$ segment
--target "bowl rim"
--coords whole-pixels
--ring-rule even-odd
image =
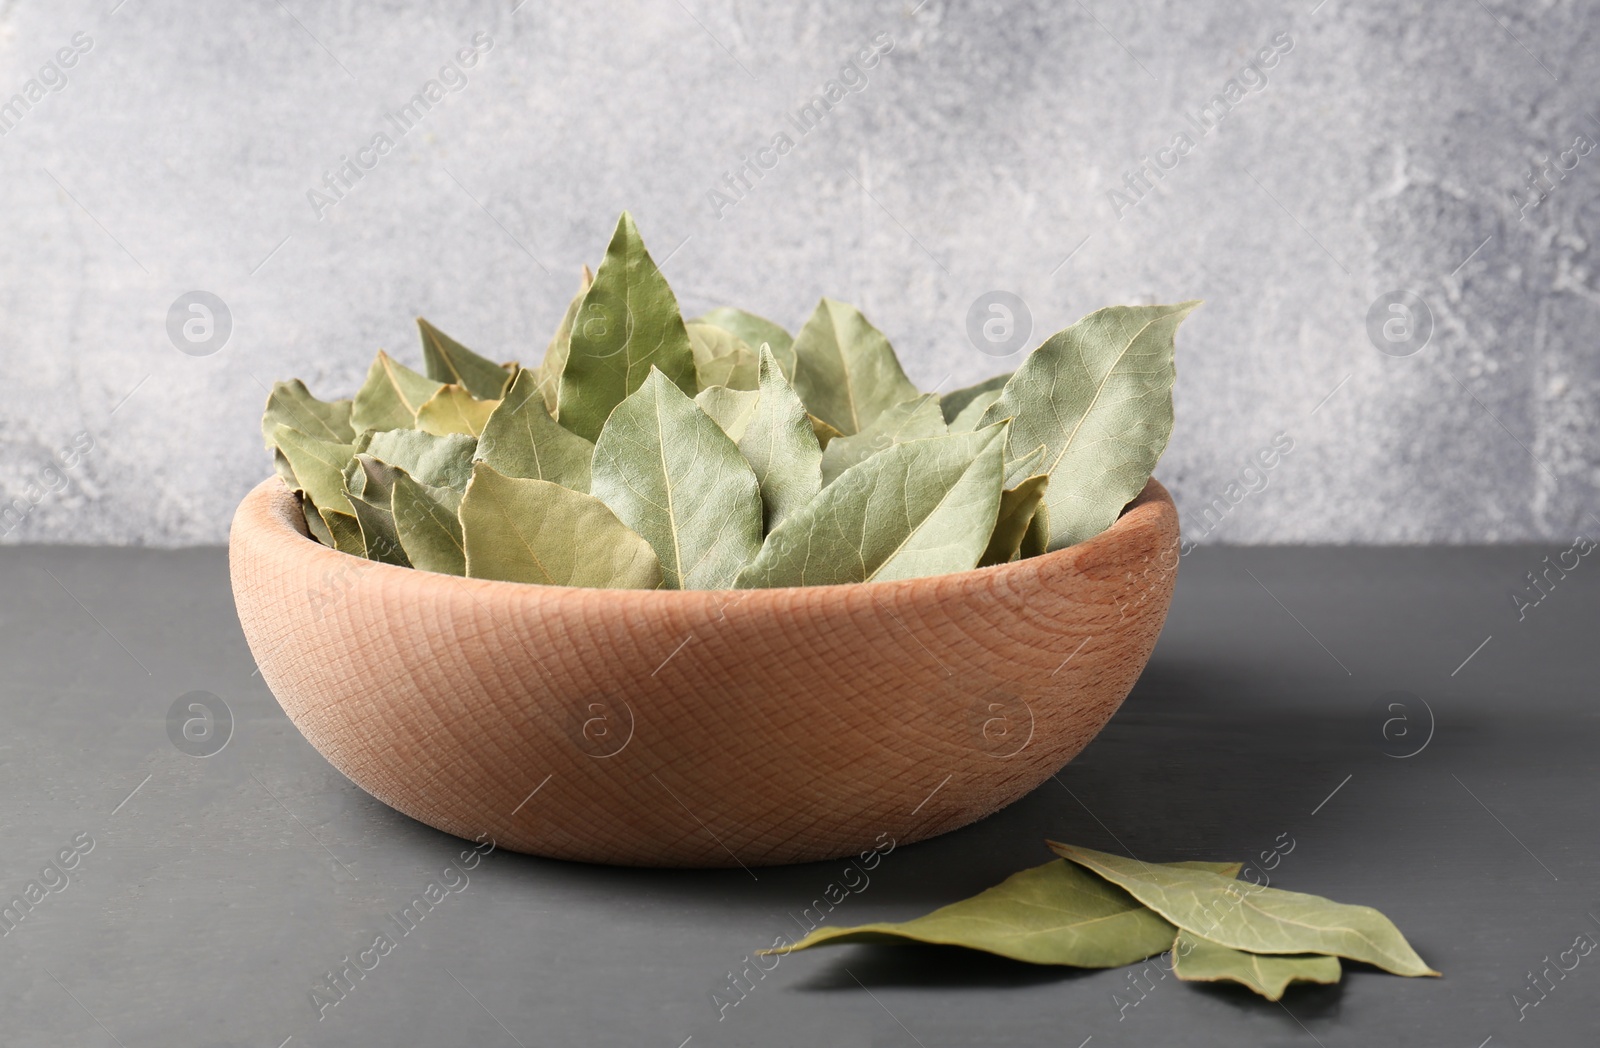
[[[1047,567],[1069,572],[1088,562],[1110,555],[1113,545],[1132,540],[1138,532],[1158,533],[1170,517],[1173,533],[1172,548],[1179,548],[1177,509],[1168,490],[1152,476],[1138,495],[1124,507],[1110,526],[1088,540],[1036,556],[964,571],[883,581],[743,589],[645,589],[560,586],[453,575],[366,559],[325,545],[312,536],[304,519],[302,499],[279,476],[270,475],[247,493],[235,511],[229,539],[230,549],[239,542],[240,528],[249,527],[255,540],[302,563],[309,557],[386,573],[400,572],[415,579],[415,585],[473,586],[488,592],[545,596],[596,594],[660,602],[681,602],[719,598],[725,603],[748,600],[759,594],[806,594],[840,596],[869,589],[880,592],[933,585],[970,585],[980,581],[999,582]]]

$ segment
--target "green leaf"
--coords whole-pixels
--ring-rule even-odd
[[[472,474],[472,461],[478,442],[469,435],[454,434],[442,436],[404,429],[372,433],[365,451],[382,462],[405,470],[414,479],[426,485],[447,487],[463,492]]]
[[[1012,378],[1010,373],[990,377],[976,384],[943,394],[940,400],[942,412],[947,423],[954,425],[956,417],[976,399],[983,394],[989,392],[997,392]]]
[[[1262,955],[1231,949],[1185,931],[1179,931],[1173,947],[1173,973],[1183,981],[1231,981],[1239,983],[1271,1001],[1280,1001],[1289,983],[1298,981],[1333,985],[1341,979],[1341,966],[1338,957],[1312,954],[1290,955]]]
[[[1422,961],[1391,921],[1373,908],[1335,903],[1321,897],[1246,884],[1201,871],[1179,870],[1052,842],[1051,850],[1121,887],[1179,928],[1233,949],[1266,954],[1330,954],[1368,963],[1402,976],[1438,975]]]
[[[846,436],[862,431],[887,408],[918,396],[918,391],[904,373],[887,339],[855,307],[823,298],[794,341],[796,364],[790,381],[810,412]]]
[[[412,566],[423,570],[455,575],[466,575],[465,548],[461,524],[458,518],[462,495],[450,488],[429,486],[418,483],[402,470],[395,468],[393,478],[392,513],[399,540]]]
[[[472,351],[435,327],[420,316],[417,321],[421,337],[426,375],[435,381],[462,386],[479,400],[499,400],[511,378],[508,369]]]
[[[1019,560],[1041,555],[1048,551],[1049,535],[1049,506],[1042,501],[1037,505],[1018,549]]]
[[[981,391],[949,421],[950,432],[970,432],[979,428],[988,408],[1001,396],[998,389]]]
[[[848,469],[809,502],[793,512],[769,534],[757,557],[738,575],[737,588],[752,588],[885,581],[968,570],[976,566],[996,521],[1002,487],[1005,426],[995,426],[976,433],[932,437],[895,445]]]
[[[583,265],[579,290],[567,307],[557,330],[548,344],[538,369],[538,384],[547,410],[553,417],[557,417],[559,386],[569,353],[572,327],[586,295],[593,283],[594,276],[588,266]]]
[[[1045,472],[1059,479],[1046,492],[1051,529],[1050,548],[1057,549],[1083,541],[1106,529],[1145,486],[1168,439],[1172,425],[1171,391],[1174,374],[1174,338],[1178,325],[1200,303],[1188,302],[1177,305],[1112,307],[1095,312],[1046,340],[1017,370],[984,416],[986,423],[1012,418],[1011,442],[1016,449],[1047,445]]]
[[[444,385],[415,372],[390,358],[384,351],[380,350],[369,370],[362,386],[355,396],[352,411],[352,424],[357,431],[377,431],[415,428],[417,411]]]
[[[801,506],[812,500],[821,488],[820,466],[823,452],[804,405],[786,380],[779,361],[768,345],[763,348],[760,364],[760,390],[753,415],[738,438],[739,447],[755,473],[761,493],[765,531],[770,531]]]
[[[476,458],[508,477],[545,480],[582,492],[589,491],[593,444],[561,426],[551,418],[540,394],[538,378],[532,370],[521,369],[505,398],[488,418],[477,445]]]
[[[723,386],[737,390],[755,390],[758,385],[758,358],[749,345],[735,335],[717,326],[690,321],[686,326],[694,353],[698,390],[703,390],[716,386]]]
[[[762,544],[762,506],[756,477],[735,443],[664,374],[653,368],[644,382],[613,411],[595,445],[590,491],[614,511],[619,519],[648,541],[659,557],[666,589],[725,589]]]
[[[501,401],[477,399],[461,385],[446,385],[421,406],[417,414],[416,425],[419,430],[438,436],[453,434],[465,434],[475,437],[480,436],[489,417]]]
[[[808,414],[808,420],[813,430],[813,434],[818,441],[820,449],[825,450],[832,439],[842,436],[841,432],[822,420],[813,415]]]
[[[725,386],[715,385],[701,390],[694,399],[696,406],[714,420],[731,439],[737,442],[746,431],[760,399],[760,392],[756,390],[731,389]]]
[[[314,397],[300,380],[275,383],[267,401],[261,428],[267,449],[275,449],[274,431],[280,424],[317,439],[337,444],[351,444],[356,436],[350,421],[352,402],[349,398],[326,403]]]
[[[287,459],[295,477],[297,489],[305,493],[320,508],[335,512],[354,513],[344,493],[343,471],[355,454],[354,445],[336,444],[314,438],[280,424],[274,431],[274,443]]]
[[[327,537],[320,540],[341,552],[364,558],[367,554],[361,529],[355,516],[351,514],[323,509],[317,509],[313,506],[314,513],[307,516],[308,526],[313,515],[320,522]]]
[[[312,537],[322,545],[336,548],[336,542],[321,512],[308,497],[301,493],[299,500],[303,518]],[[356,533],[359,537],[359,527]]]
[[[361,531],[365,554],[370,560],[411,567],[399,540],[391,508],[395,469],[365,453],[357,453],[344,470],[343,478],[345,491]]]
[[[1043,498],[1049,479],[1048,475],[1041,474],[1026,478],[1015,486],[1003,489],[996,523],[978,566],[988,566],[1006,563],[1018,555],[1035,514]]]
[[[661,565],[648,543],[620,522],[610,509],[594,497],[542,480],[503,477],[485,463],[477,463],[460,508],[467,576],[538,584],[610,588],[658,589],[662,580]]]
[[[695,360],[691,342],[672,291],[645,248],[630,214],[624,212],[571,330],[570,346],[558,389],[558,419],[563,426],[587,439],[596,440],[611,411],[643,383],[654,366],[681,390],[692,396],[696,390]]]
[[[795,358],[792,336],[781,326],[763,317],[732,307],[719,307],[698,318],[697,322],[716,326],[733,334],[758,353],[763,344],[768,345],[787,379],[793,375]]]
[[[1170,948],[1174,941],[1174,927],[1120,889],[1060,859],[1019,872],[979,894],[908,921],[872,923],[853,927],[819,928],[795,944],[762,953],[786,953],[825,944],[918,942],[965,947],[1031,963],[1108,969],[1134,963]],[[1208,868],[1224,873],[1238,871],[1238,865],[1208,864]]]
[[[891,446],[912,440],[942,435],[948,431],[940,411],[937,396],[928,394],[890,406],[859,433],[841,436],[830,441],[823,453],[821,462],[822,482],[825,487],[846,469]]]

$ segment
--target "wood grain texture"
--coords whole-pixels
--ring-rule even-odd
[[[1085,543],[1028,560],[957,574],[885,583],[725,592],[588,590],[468,579],[364,561],[309,539],[297,501],[275,477],[254,488],[236,512],[230,539],[230,571],[239,618],[263,677],[294,724],[334,766],[379,800],[438,829],[469,839],[484,835],[513,850],[566,859],[648,866],[754,866],[841,857],[871,849],[882,834],[902,844],[940,834],[982,818],[1028,793],[1078,753],[1111,717],[1142,670],[1166,618],[1179,559],[1177,513],[1166,490],[1154,480],[1108,531]]]

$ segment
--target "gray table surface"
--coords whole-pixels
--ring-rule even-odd
[[[1281,1007],[1230,989],[1181,984],[1168,977],[1036,968],[952,949],[852,947],[786,957],[721,1017],[712,997],[745,954],[796,928],[792,918],[838,878],[841,862],[743,872],[609,869],[494,852],[408,936],[389,921],[461,851],[461,843],[384,808],[331,769],[289,723],[258,676],[234,617],[223,552],[36,548],[0,550],[0,789],[0,906],[43,878],[52,890],[0,939],[0,1042],[7,1046],[552,1045],[708,1046],[1203,1045],[1593,1045],[1600,1022],[1600,957],[1569,952],[1580,935],[1600,936],[1600,772],[1594,679],[1600,564],[1585,561],[1520,617],[1511,595],[1559,549],[1199,549],[1184,559],[1172,616],[1146,673],[1106,731],[1054,780],[992,819],[936,840],[896,848],[830,919],[843,923],[911,917],[1048,859],[1045,836],[1153,859],[1247,859],[1294,842],[1273,873],[1275,885],[1377,906],[1392,917],[1443,979],[1404,979],[1353,968],[1339,987],[1293,989]],[[168,741],[168,710],[195,689],[221,697],[234,723],[222,752],[198,759]],[[387,928],[397,945],[319,1017],[310,991]],[[78,842],[65,879],[44,869]],[[1526,987],[1569,950],[1542,993]]]

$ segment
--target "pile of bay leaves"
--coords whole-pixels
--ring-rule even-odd
[[[997,564],[1082,542],[1106,528],[1143,489],[1171,433],[1174,332],[1195,305],[1114,307],[1097,311],[1039,345],[1016,371],[943,396],[918,392],[885,337],[854,308],[825,298],[796,335],[754,314],[723,307],[686,323],[670,288],[624,212],[597,272],[587,271],[538,367],[494,363],[420,319],[424,372],[413,371],[380,351],[354,400],[320,401],[298,380],[274,385],[261,426],[281,479],[301,495],[307,528],[323,544],[376,561],[471,577],[585,587],[715,589],[867,582],[938,574]]]
[[[978,895],[905,922],[818,929],[796,943],[780,944],[763,953],[785,953],[824,944],[918,942],[966,947],[1030,963],[1095,968],[1122,967],[1170,950],[1170,971],[1183,981],[1236,982],[1271,1000],[1279,1000],[1292,982],[1338,983],[1342,972],[1340,958],[1362,962],[1402,976],[1438,976],[1416,953],[1393,923],[1377,910],[1237,879],[1241,864],[1201,862],[1150,863],[1050,841],[1060,860],[1020,872]]]

